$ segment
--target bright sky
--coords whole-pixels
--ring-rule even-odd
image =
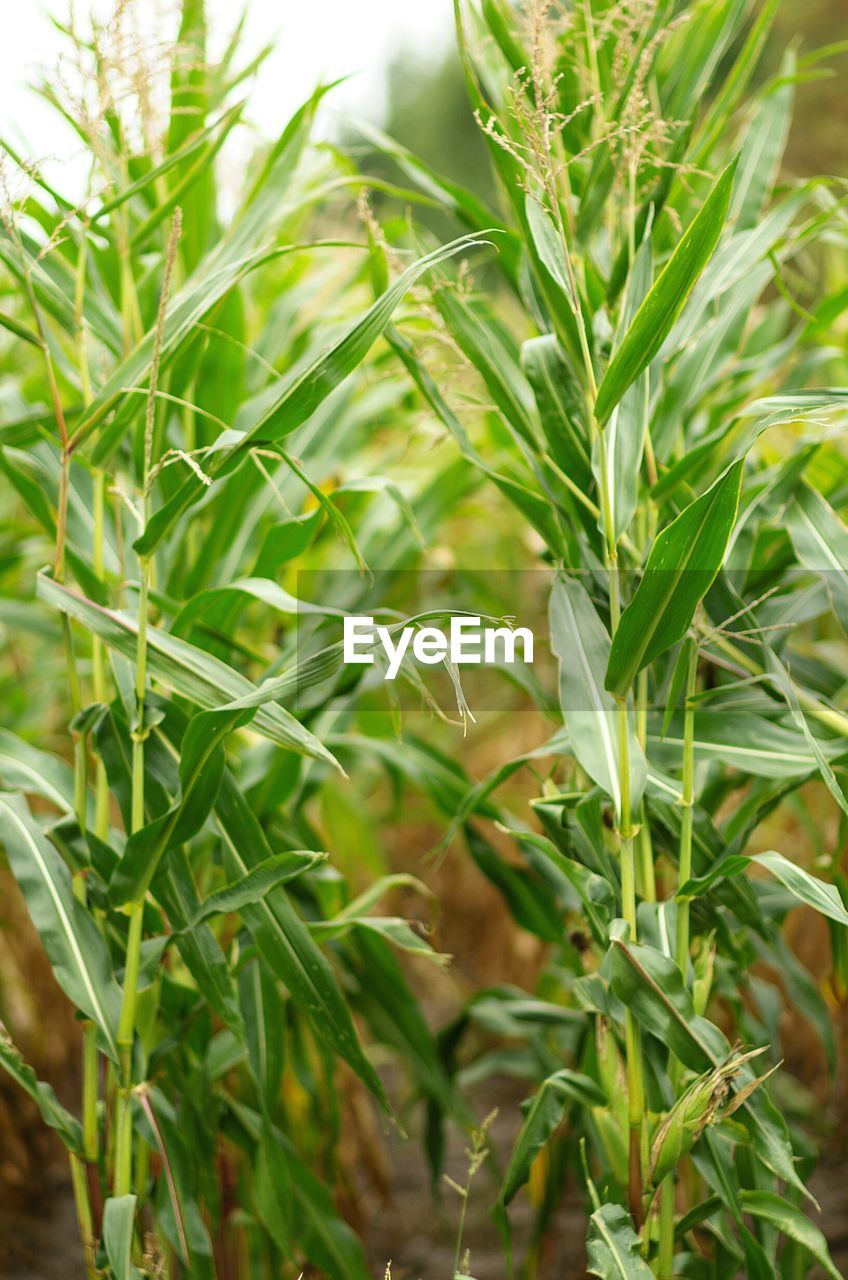
[[[439,59],[450,33],[452,0],[248,0],[244,48],[251,54],[276,36],[276,49],[263,66],[251,97],[250,116],[270,135],[275,134],[319,80],[347,75],[353,78],[333,92],[331,104],[335,111],[380,120],[385,104],[385,71],[394,54],[405,46],[427,61]],[[0,47],[0,132],[35,157],[68,156],[76,144],[58,129],[55,114],[26,88],[40,66],[54,66],[65,42],[50,21],[50,17],[67,18],[68,0],[4,0],[10,6]],[[234,0],[207,0],[209,16],[220,37],[227,36],[242,7]],[[110,0],[77,0],[77,12],[84,12],[91,4],[100,15],[111,7]],[[145,14],[156,12],[162,0],[137,0]]]

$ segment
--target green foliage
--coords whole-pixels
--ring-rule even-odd
[[[775,1071],[782,1053],[765,983],[749,978],[754,955],[781,971],[791,954],[779,930],[787,911],[800,902],[832,921],[835,972],[844,948],[845,909],[834,855],[819,849],[823,880],[786,853],[757,853],[757,826],[794,791],[802,807],[817,803],[804,784],[817,775],[842,811],[848,723],[842,705],[844,542],[844,461],[837,441],[845,365],[833,327],[845,306],[837,285],[826,303],[804,279],[803,254],[821,264],[824,239],[845,239],[827,182],[778,185],[799,69],[788,53],[778,78],[749,90],[778,6],[733,5],[650,6],[636,20],[601,6],[528,5],[524,22],[503,5],[456,2],[458,40],[470,98],[501,185],[505,251],[476,278],[445,273],[434,294],[440,334],[457,348],[449,378],[429,369],[425,340],[401,359],[471,466],[496,483],[540,536],[536,563],[555,567],[549,620],[564,722],[533,815],[544,825],[544,841],[502,806],[499,819],[514,835],[517,863],[508,874],[475,854],[474,803],[492,803],[512,769],[508,763],[470,790],[462,809],[471,852],[522,926],[548,938],[549,920],[529,911],[522,871],[545,857],[565,934],[539,979],[539,989],[587,1019],[582,1037],[525,1031],[539,1062],[538,1081],[494,1213],[507,1231],[507,1204],[536,1169],[550,1172],[562,1157],[582,1167],[589,1202],[588,1271],[604,1277],[751,1274],[807,1274],[814,1259],[831,1269],[815,1228],[801,1241],[803,1214],[775,1222],[783,1187],[802,1197],[795,1116],[768,1096],[786,1097],[779,1070],[766,1085],[727,1037],[757,1048]],[[569,1110],[563,1071],[596,1083],[606,1099]],[[454,383],[487,406],[457,428]],[[537,1210],[541,1234],[559,1189],[552,1182]],[[770,1206],[743,1223],[737,1203]],[[579,950],[569,946],[569,928],[589,931]],[[722,1031],[711,1015],[713,998],[723,1000]],[[827,314],[827,334],[801,317]],[[831,1032],[801,999],[827,1043]],[[421,224],[414,245],[430,243]]]
[[[429,1175],[441,1175],[448,1122],[473,1135],[459,1239],[473,1175],[484,1168],[487,1126],[474,1123],[475,1086],[504,1070],[531,1084],[492,1210],[511,1258],[510,1205],[532,1191],[536,1247],[569,1184],[585,1196],[587,1273],[605,1277],[839,1274],[805,1208],[811,1135],[801,1127],[802,1086],[781,1067],[782,1002],[792,1000],[836,1061],[829,1007],[782,931],[798,905],[829,922],[833,993],[844,1001],[848,969],[839,849],[845,830],[846,467],[838,433],[845,413],[844,282],[826,279],[830,251],[846,247],[840,191],[833,183],[779,179],[802,61],[788,53],[777,78],[751,89],[778,4],[526,5],[456,0],[457,53],[471,114],[494,178],[468,187],[450,154],[365,128],[380,174],[358,174],[343,149],[311,142],[314,118],[331,86],[319,86],[223,201],[217,159],[245,116],[237,37],[211,65],[203,0],[184,0],[178,39],[120,94],[108,27],[69,33],[95,93],[95,111],[43,94],[74,124],[91,160],[90,194],[79,209],[34,167],[3,213],[3,387],[0,617],[12,656],[0,669],[10,711],[0,737],[0,829],[4,850],[58,982],[83,1024],[82,1121],[76,1120],[3,1035],[0,1062],[69,1149],[88,1275],[230,1275],[233,1255],[250,1274],[361,1280],[371,1272],[362,1245],[337,1208],[347,1181],[341,1091],[386,1111],[422,1102]],[[411,733],[397,698],[386,713],[362,669],[343,667],[334,621],[374,607],[379,569],[404,614],[407,571],[443,563],[449,544],[464,580],[492,615],[514,613],[515,599],[479,570],[492,563],[547,574],[554,677],[517,676],[540,738],[479,779],[450,728]],[[474,990],[453,1022],[434,1034],[403,966],[445,960],[394,903],[426,887],[385,862],[378,809],[384,779],[398,815],[413,792],[503,898],[515,924],[546,946],[535,986]],[[819,843],[810,867],[759,827],[791,804]],[[528,765],[539,793],[519,810],[505,783]],[[353,211],[343,193],[372,187],[380,203]],[[403,676],[430,707],[439,701],[417,670]],[[832,812],[840,836],[834,853],[823,847]],[[462,719],[468,707],[455,671],[448,672]]]

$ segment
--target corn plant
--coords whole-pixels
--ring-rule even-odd
[[[588,1273],[605,1277],[798,1276],[835,1270],[807,1182],[815,1146],[796,1120],[777,1020],[784,993],[816,1028],[833,1072],[836,1052],[829,1002],[786,942],[783,919],[799,903],[825,917],[832,941],[831,999],[845,1000],[845,888],[839,861],[848,809],[843,783],[848,730],[844,701],[845,462],[839,439],[844,413],[844,289],[827,287],[829,259],[845,243],[844,190],[838,181],[795,182],[780,175],[796,83],[815,71],[817,57],[788,49],[771,76],[759,69],[779,3],[553,2],[455,1],[457,43],[473,109],[503,196],[494,209],[389,139],[375,139],[386,159],[457,224],[492,241],[485,274],[442,270],[387,338],[453,451],[516,507],[532,531],[538,566],[551,568],[550,641],[559,662],[560,723],[550,740],[467,789],[458,807],[442,804],[451,834],[464,829],[469,853],[506,896],[518,920],[553,948],[533,1001],[509,989],[475,996],[449,1036],[455,1065],[463,1027],[483,1023],[513,1040],[491,1054],[491,1069],[527,1075],[536,1085],[493,1209],[509,1250],[509,1203],[532,1176],[539,1248],[570,1175],[586,1192]],[[816,837],[815,875],[787,848],[762,849],[762,823],[791,804],[808,818]],[[530,814],[518,814],[492,797],[512,771],[551,759]],[[378,289],[409,230],[370,227]],[[512,830],[521,864],[503,859],[485,833],[493,815]],[[836,819],[839,837],[826,848],[824,820]]]
[[[292,595],[293,566],[308,548],[348,565],[366,589],[365,560],[384,550],[403,566],[468,480],[421,477],[407,494],[382,475],[370,440],[372,419],[402,420],[404,391],[392,368],[364,378],[359,370],[412,284],[468,240],[413,262],[369,305],[367,246],[354,217],[345,231],[340,210],[360,181],[331,150],[310,144],[311,125],[327,87],[310,96],[270,146],[259,144],[230,217],[223,218],[214,162],[247,113],[239,96],[256,65],[239,63],[238,30],[216,64],[208,62],[203,0],[185,0],[175,42],[145,38],[142,7],[118,5],[110,21],[67,27],[70,74],[45,80],[39,90],[78,134],[90,166],[83,203],[52,184],[37,163],[4,146],[3,272],[3,608],[12,718],[2,729],[0,831],[8,859],[58,981],[82,1023],[80,1108],[68,1110],[2,1032],[0,1060],[67,1147],[87,1275],[299,1275],[305,1262],[319,1275],[361,1280],[368,1274],[362,1248],[334,1203],[350,1179],[338,1150],[369,1096],[388,1114],[392,1107],[361,1033],[405,1062],[414,1098],[470,1124],[393,950],[434,954],[404,919],[371,912],[391,888],[422,889],[411,877],[374,878],[361,896],[329,862],[313,817],[315,797],[340,786],[354,752],[320,690],[294,716],[295,619],[307,608]],[[342,864],[357,871],[348,835]]]

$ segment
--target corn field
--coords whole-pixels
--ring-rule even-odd
[[[781,0],[454,0],[454,49],[491,184],[473,191],[375,126],[349,121],[331,138],[320,124],[335,87],[321,83],[271,141],[252,122],[249,91],[264,56],[211,40],[203,0],[183,0],[171,35],[143,38],[133,3],[98,21],[74,13],[62,32],[72,73],[38,85],[86,158],[82,192],[2,140],[0,308],[0,880],[0,1121],[5,1231],[26,1214],[5,1184],[33,1183],[45,1239],[57,1199],[73,1197],[76,1238],[66,1246],[62,1276],[391,1280],[839,1278],[838,1225],[818,1204],[830,1182],[845,1187],[845,1015],[848,1004],[848,643],[848,228],[845,175],[796,178],[784,161],[798,93],[844,66],[848,27],[822,49],[776,35]],[[502,649],[472,661],[440,650],[438,636],[462,618],[496,629]],[[398,1199],[398,1160],[411,1172],[423,1209],[414,1229]],[[377,624],[352,659],[342,632],[364,617]]]

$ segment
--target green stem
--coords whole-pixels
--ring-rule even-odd
[[[120,1078],[116,1107],[116,1125],[114,1173],[114,1194],[118,1196],[130,1194],[132,1187],[132,1165],[133,1143],[132,1118],[132,1064],[136,1006],[143,918],[143,903],[133,903],[130,912],[123,999],[121,1009],[117,1038],[120,1062]]]
[[[642,1221],[642,1146],[645,1100],[640,1029],[632,1012],[627,1008],[625,1016],[625,1029],[628,1093],[629,1142],[629,1208],[638,1229]],[[619,825],[623,916],[629,927],[631,941],[636,941],[638,936],[636,905],[634,846],[631,807],[630,782],[629,733],[626,696],[618,701],[619,783],[621,798],[621,809]]]
[[[89,1195],[84,1166],[78,1156],[69,1154],[72,1184],[84,1255],[87,1280],[97,1280],[98,1271],[95,1265],[95,1245]]]
[[[96,1025],[87,1021],[85,1025],[83,1048],[83,1139],[85,1160],[95,1168],[99,1161],[99,1132],[98,1111],[99,1089],[99,1065]],[[77,266],[75,297],[75,313],[78,356],[84,403],[89,404],[93,398],[85,323],[83,314],[85,293],[88,245],[87,228],[83,229]],[[93,545],[93,567],[98,580],[103,579],[103,537],[104,473],[98,469],[94,474],[93,505],[94,528]],[[108,811],[109,799],[108,782],[102,760],[98,756],[96,766],[95,835],[104,841],[108,835]],[[85,831],[86,813],[87,766],[84,741],[80,740],[75,743],[75,773],[77,781],[77,813],[81,829]],[[104,650],[100,637],[94,635],[92,642],[93,690],[95,701],[102,702],[105,698]],[[85,888],[83,884],[81,897],[85,901]]]
[[[120,1060],[121,1076],[117,1103],[114,1195],[129,1195],[132,1186],[132,1061],[141,945],[143,932],[143,901],[133,902],[130,908],[123,995],[117,1037]],[[131,829],[134,834],[144,826],[144,779],[145,703],[147,656],[147,610],[149,575],[149,559],[140,559],[141,587],[139,598],[135,691],[136,699],[136,722],[132,735]]]
[[[653,902],[657,901],[653,851],[650,827],[643,799],[641,806],[639,828],[637,834],[639,885],[644,901]],[[647,742],[648,676],[647,668],[643,668],[638,675],[636,697],[636,726],[637,738],[644,753]]]
[[[698,646],[693,639],[689,639],[690,650],[685,693],[682,770],[682,814],[679,851],[678,888],[692,877],[692,844],[694,797],[694,735],[695,695],[697,688]],[[674,1256],[675,1178],[673,1171],[666,1178],[661,1189],[660,1212],[660,1239],[658,1280],[672,1280]],[[689,927],[689,901],[685,900],[677,902],[675,958],[686,983],[689,961],[690,932]],[[671,1058],[670,1075],[675,1093],[679,1087],[681,1072],[679,1059]]]
[[[99,581],[104,581],[104,554],[105,472],[98,468],[94,474],[93,515],[94,519],[93,566],[95,574]],[[98,756],[96,761],[95,784],[95,834],[101,839],[107,839],[109,822],[109,784],[103,760]],[[102,703],[106,702],[106,670],[105,647],[100,637],[96,635],[92,638],[93,689],[95,702]]]
[[[98,1116],[98,1065],[97,1032],[96,1024],[88,1022],[85,1024],[83,1048],[83,1139],[85,1160],[92,1164],[97,1164],[99,1151]]]
[[[640,1028],[630,1009],[625,1011],[625,1029],[629,1132],[629,1209],[638,1229],[642,1223],[643,1149],[648,1134],[644,1127],[645,1098]],[[618,702],[619,787],[620,795],[619,834],[623,915],[629,927],[631,940],[635,942],[638,936],[636,908],[634,841],[631,807],[629,734],[626,693]],[[618,550],[614,527],[612,494],[603,427],[596,423],[599,464],[601,514],[606,546],[609,587],[611,632],[614,637],[620,619],[621,607],[618,574]],[[592,421],[597,422],[592,411]]]
[[[673,1280],[674,1260],[675,1191],[674,1174],[669,1174],[664,1180],[660,1195],[659,1248],[657,1280]]]
[[[694,697],[697,685],[698,648],[693,641],[691,647],[687,676],[684,715],[682,773],[682,813],[679,854],[678,886],[685,884],[692,876],[692,844],[694,793],[694,726],[695,706]],[[676,960],[686,982],[689,960],[689,917],[690,911],[688,899],[677,903],[676,946],[675,950]]]
[[[116,1195],[130,1194],[132,1188],[133,1142],[132,1116],[133,1052],[138,984],[143,926],[144,894],[130,905],[123,994],[117,1037],[121,1075],[117,1101],[114,1186]],[[138,630],[135,667],[136,718],[132,733],[131,833],[139,832],[145,823],[144,745],[149,731],[146,715],[148,601],[152,567],[150,557],[139,557],[140,589],[138,603]],[[157,405],[156,399],[165,317],[181,228],[182,212],[176,208],[169,234],[154,337],[146,410],[141,488],[141,532],[147,526],[151,513],[151,481]]]

